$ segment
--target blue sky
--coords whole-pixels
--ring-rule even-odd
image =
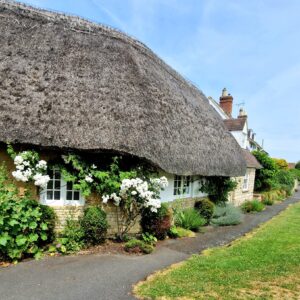
[[[292,162],[300,159],[300,0],[150,0],[28,0],[23,2],[36,6],[81,16],[88,19],[115,27],[137,38],[143,42],[175,69],[198,86],[206,95],[218,99],[224,86],[234,97],[235,104],[244,102],[249,120],[249,125],[257,134],[257,139],[260,143],[263,138],[265,147],[272,157],[283,157]],[[236,114],[239,106],[234,106]]]

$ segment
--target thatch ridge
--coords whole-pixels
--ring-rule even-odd
[[[170,173],[232,176],[243,174],[245,170],[245,162],[238,144],[226,129],[220,118],[208,102],[204,94],[164,62],[142,43],[117,30],[79,18],[38,9],[10,1],[0,0],[0,108],[2,112],[0,118],[0,141],[7,141],[52,147],[67,148],[82,150],[111,150],[135,155],[146,159]]]

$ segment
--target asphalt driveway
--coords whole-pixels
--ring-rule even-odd
[[[279,204],[269,207],[263,212],[256,214],[248,214],[241,225],[226,227],[208,228],[205,234],[198,234],[196,238],[192,238],[176,240],[168,240],[162,243],[153,254],[142,256],[110,255],[93,255],[47,258],[40,261],[30,261],[6,268],[0,269],[0,300],[12,299],[49,300],[58,299],[62,300],[97,299],[105,300],[124,299],[135,299],[131,294],[132,285],[155,271],[163,268],[173,263],[181,261],[187,258],[193,253],[197,253],[203,249],[228,243],[246,233],[276,215],[290,204],[300,201],[300,191],[287,200]]]

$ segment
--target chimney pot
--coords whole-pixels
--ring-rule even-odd
[[[232,116],[232,112],[233,98],[227,91],[225,87],[222,91],[222,95],[221,95],[219,104],[220,106],[226,114],[230,117]]]

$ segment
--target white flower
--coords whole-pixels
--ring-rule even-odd
[[[18,165],[22,164],[24,160],[22,156],[21,155],[17,155],[14,160],[14,164],[17,165]]]
[[[137,193],[137,191],[133,191],[132,190],[131,195],[136,195]]]
[[[23,173],[26,177],[30,177],[32,174],[32,170],[33,169],[30,168],[26,169]]]
[[[18,171],[14,171],[13,170],[12,175],[17,181],[27,182],[29,179],[26,175],[25,176],[21,170],[16,170]]]
[[[105,203],[105,205],[108,201],[110,197],[109,195],[103,195],[102,198],[103,203]]]
[[[39,169],[46,170],[47,168],[47,162],[45,160],[41,160],[37,163],[36,168]]]
[[[34,183],[36,186],[45,187],[48,183],[50,181],[50,177],[47,175],[43,175],[40,173],[38,173],[33,176],[34,182]]]
[[[30,166],[30,162],[28,161],[23,161],[23,165],[26,166]]]
[[[93,181],[93,177],[92,179],[91,175],[87,175],[89,176],[85,176],[85,181],[89,183],[92,183]]]
[[[20,164],[21,165],[17,165],[16,168],[18,170],[22,170],[20,171],[24,170],[25,166],[24,168],[24,165]]]
[[[168,186],[168,179],[164,176],[163,175],[160,179],[160,185],[163,189],[164,188]]]
[[[94,169],[96,169],[98,167],[94,164],[92,164],[91,168]]]

